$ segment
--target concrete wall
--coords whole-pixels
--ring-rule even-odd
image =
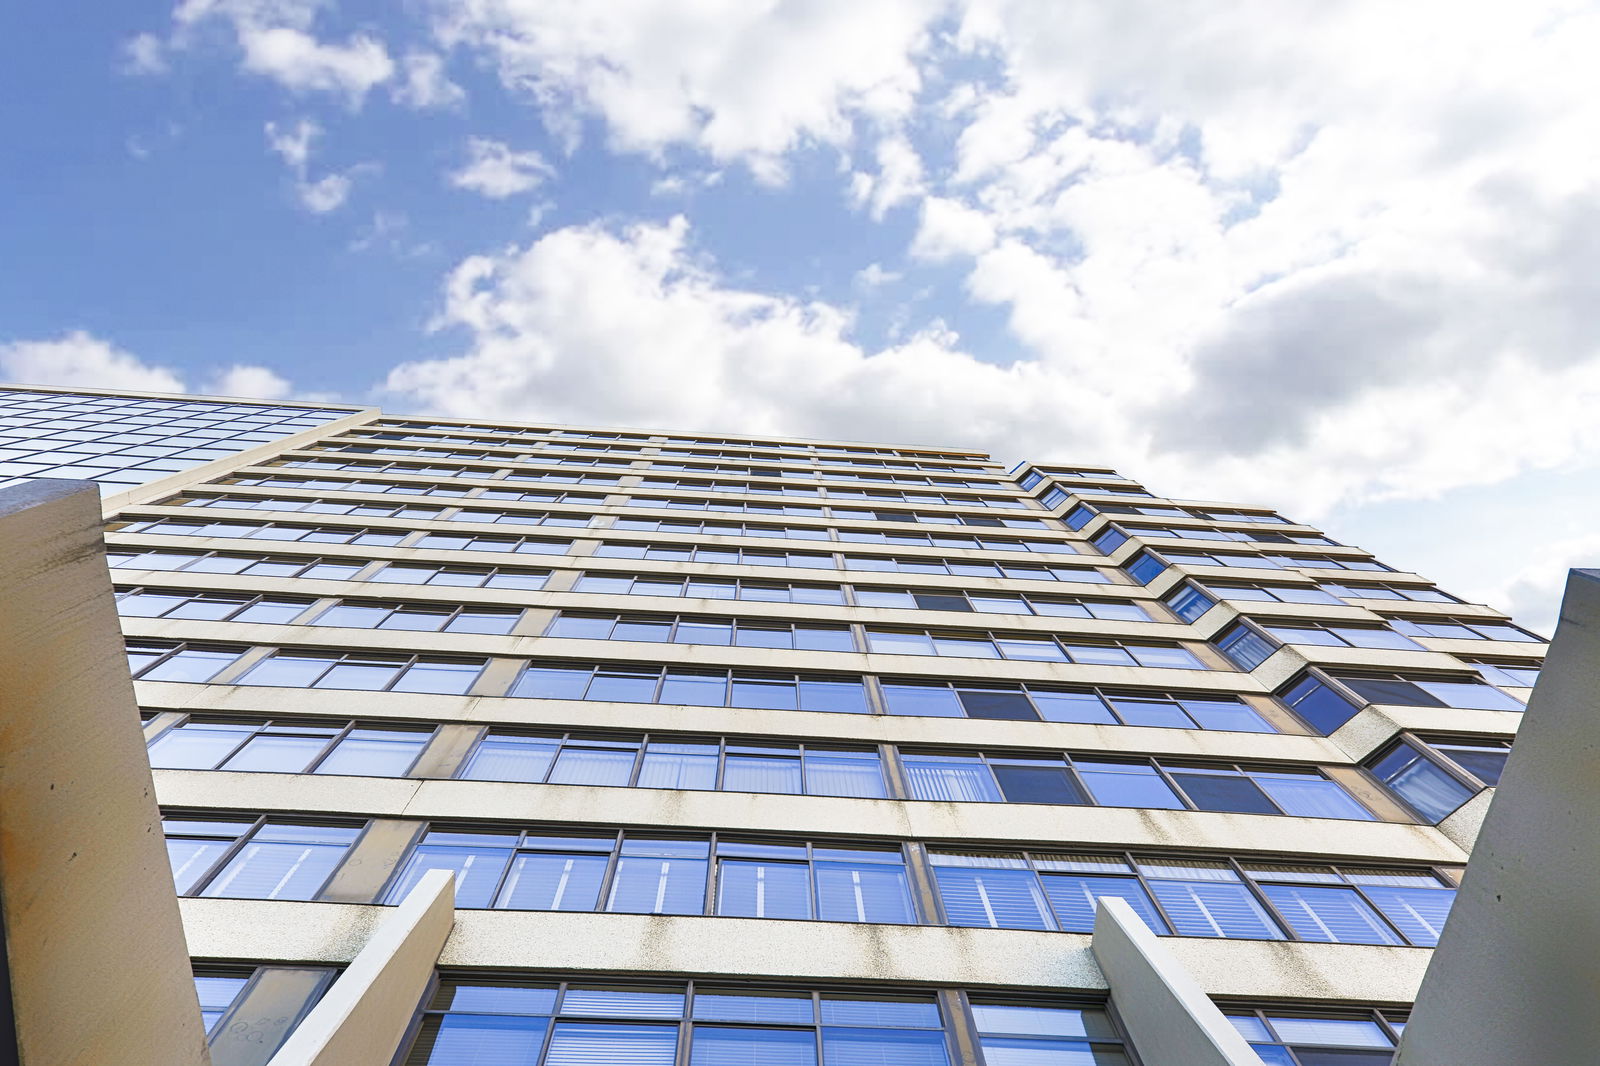
[[[0,892],[19,1057],[26,1066],[89,1066],[148,1062],[198,1066],[209,1061],[156,807],[155,796],[102,550],[99,490],[91,483],[41,480],[0,491]]]
[[[1398,1060],[1404,1066],[1499,1066],[1506,1063],[1592,1063],[1600,1046],[1600,967],[1595,963],[1600,950],[1600,793],[1595,786],[1600,765],[1600,571],[1571,571],[1554,642],[1508,763],[1486,812],[1471,812],[1465,828],[1481,813],[1481,824],[1454,910],[1426,975]]]

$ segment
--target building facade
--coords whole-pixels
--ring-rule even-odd
[[[256,404],[257,438],[138,480],[119,472],[105,507],[106,548],[213,1062],[264,1064],[338,978],[370,926],[436,869],[454,873],[456,914],[430,984],[392,1045],[406,1066],[568,1066],[579,1063],[1055,1066],[1146,1063],[1128,1001],[1092,949],[1100,900],[1124,900],[1265,1064],[1389,1063],[1546,648],[1507,618],[1263,507],[1164,498],[1108,468],[1002,464],[962,450],[394,417],[369,409]],[[47,431],[65,406],[109,421],[128,405],[229,426],[228,401],[67,394],[19,387],[0,394],[1,433],[14,412],[38,419],[4,446]],[[0,475],[73,477],[64,437]],[[128,450],[127,427],[88,450],[103,471]]]

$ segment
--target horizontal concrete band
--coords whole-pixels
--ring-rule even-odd
[[[670,916],[460,910],[438,963],[442,967],[505,968],[578,973],[759,978],[777,981],[848,981],[1080,991],[1103,991],[1106,984],[1091,956],[1089,935],[1003,930]],[[1406,1003],[1412,999],[1431,953],[1429,949],[1310,943],[1164,938],[1210,995],[1251,998],[1339,1000],[1366,1003]],[[236,900],[186,899],[181,902],[191,954],[200,959],[311,963],[347,963],[363,945],[387,908],[363,905]]]
[[[1021,804],[960,803],[468,781],[424,781],[361,777],[157,770],[157,798],[164,808],[401,818],[450,823],[480,823],[489,812],[498,824],[523,825],[555,823],[755,832],[820,837],[857,836],[981,845],[1030,844],[1056,850],[1079,846],[1176,849],[1354,858],[1366,861],[1455,864],[1465,862],[1465,854],[1432,826],[1210,812]]]

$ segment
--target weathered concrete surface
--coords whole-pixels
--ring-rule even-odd
[[[1111,990],[1111,997],[1145,1066],[1261,1066],[1261,1060],[1189,973],[1124,900],[1113,898],[1099,899],[1091,948]]]
[[[1514,748],[1482,823],[1455,907],[1424,980],[1397,1062],[1406,1066],[1502,1066],[1507,1063],[1593,1063],[1600,1043],[1600,898],[1595,889],[1600,870],[1600,588],[1600,570],[1574,570],[1569,577],[1559,626]]]
[[[100,495],[91,482],[44,480],[0,491],[0,887],[19,1059],[26,1066],[104,1066],[115,1062],[194,1066],[210,1062],[207,1049],[103,550]]]
[[[454,874],[439,869],[426,874],[396,910],[389,911],[346,970],[272,1058],[268,1066],[342,1066],[388,1063],[396,1052],[430,979],[454,918]]]

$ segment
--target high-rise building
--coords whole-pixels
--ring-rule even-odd
[[[0,391],[0,476],[90,478],[116,487],[104,513],[106,551],[213,1062],[264,1065],[373,935],[432,869],[455,875],[454,927],[397,1021],[367,1036],[405,1066],[799,1066],[1029,1066],[1246,1061],[1146,1053],[1180,1009],[1149,989],[1177,966],[1266,1064],[1389,1063],[1546,650],[1537,634],[1266,507],[1167,498],[1106,467],[1027,464],[1009,470],[984,454],[941,448],[389,416],[369,409],[17,388]],[[1118,929],[1132,938],[1134,962],[1107,946]]]

